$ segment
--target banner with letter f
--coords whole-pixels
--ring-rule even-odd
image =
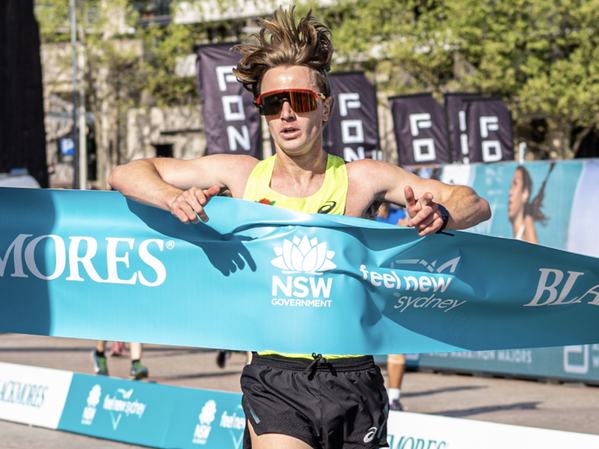
[[[403,166],[419,165],[445,164],[451,162],[444,111],[441,106],[430,93],[390,97],[389,102],[393,118],[399,164]]]
[[[330,74],[330,82],[335,100],[333,104],[334,109],[328,124],[325,129],[325,150],[331,154],[341,157],[347,162],[368,158],[382,161],[382,153],[379,142],[377,110],[377,100],[374,86],[369,82],[363,72],[339,72]]]
[[[197,77],[203,113],[207,143],[207,154],[225,153],[240,154],[246,154],[258,158],[262,158],[262,143],[261,120],[259,113],[253,104],[253,95],[238,82],[232,71],[237,65],[241,59],[241,54],[231,52],[232,43],[203,45],[195,46],[197,56]]]

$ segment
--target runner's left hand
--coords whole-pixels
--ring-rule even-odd
[[[427,192],[416,200],[412,187],[407,186],[403,189],[406,201],[406,207],[410,220],[411,226],[415,228],[420,236],[424,236],[438,231],[443,226],[443,220],[441,212],[439,211],[438,204],[433,201],[434,197],[432,193]]]

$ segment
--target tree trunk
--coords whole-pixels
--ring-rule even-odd
[[[39,28],[34,16],[34,0],[1,0],[0,5],[0,172],[7,172],[16,168],[26,168],[42,187],[48,187],[48,178],[44,121],[42,75],[41,66]]]
[[[547,119],[547,125],[546,142],[549,149],[549,158],[561,160],[565,159],[572,159],[574,156],[571,145],[572,125],[564,120],[554,119]]]
[[[572,147],[572,151],[575,156],[577,154],[579,150],[583,140],[589,135],[591,131],[595,128],[595,124],[592,124],[584,129],[577,135],[573,145]]]

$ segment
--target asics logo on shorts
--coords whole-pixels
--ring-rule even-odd
[[[368,443],[372,442],[377,431],[377,427],[371,427],[366,435],[363,440],[365,442],[363,443]]]

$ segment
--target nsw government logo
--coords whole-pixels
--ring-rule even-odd
[[[81,423],[85,425],[91,425],[95,416],[96,412],[96,406],[99,404],[101,395],[101,389],[100,385],[94,385],[90,391],[87,400],[87,405],[84,409]]]
[[[272,287],[272,304],[277,306],[308,307],[330,307],[333,301],[329,299],[333,281],[332,277],[324,278],[323,272],[334,270],[336,266],[332,259],[335,255],[335,251],[329,251],[326,242],[319,243],[316,237],[309,239],[304,235],[301,239],[297,236],[293,237],[292,241],[285,239],[282,247],[275,247],[274,250],[277,257],[270,262],[276,267],[281,269],[283,273],[289,275],[284,277],[273,276]]]
[[[196,425],[194,433],[192,442],[195,444],[199,444],[204,445],[207,441],[212,428],[211,425],[215,418],[216,412],[216,402],[213,400],[208,400],[202,409],[199,419],[200,423]]]

